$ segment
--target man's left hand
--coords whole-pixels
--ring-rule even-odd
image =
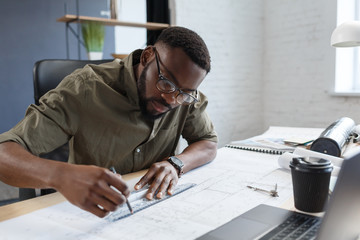
[[[162,199],[166,194],[172,195],[174,189],[178,181],[178,175],[177,171],[168,161],[164,160],[165,161],[158,162],[153,164],[148,171],[140,180],[135,186],[136,190],[140,189],[146,185],[146,183],[150,185],[149,189],[145,197],[150,200],[152,199],[157,191],[156,198]]]

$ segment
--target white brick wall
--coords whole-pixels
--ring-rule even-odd
[[[263,90],[264,96],[264,119],[265,127],[271,125],[280,125],[325,127],[335,120],[343,116],[352,117],[358,124],[360,121],[360,115],[357,109],[360,99],[355,97],[334,97],[329,94],[332,90],[335,74],[335,49],[330,46],[330,36],[336,25],[336,0],[294,0],[290,1],[278,0],[270,0],[265,3],[265,16],[264,73],[264,86]]]
[[[220,136],[220,147],[232,140],[241,139],[261,133],[271,125],[284,126],[315,127],[325,127],[340,117],[345,116],[353,118],[355,122],[360,123],[360,112],[356,110],[360,104],[360,98],[352,97],[334,97],[329,94],[332,90],[335,73],[335,49],[330,46],[330,36],[336,25],[336,0],[221,0],[175,0],[176,18],[175,24],[193,29],[200,34],[208,45],[212,59],[212,70],[201,86],[201,90],[205,92],[210,100],[208,111]]]
[[[210,0],[176,0],[175,4],[176,12],[176,25],[187,27],[197,32],[207,44],[210,52],[212,63],[212,70],[199,88],[209,97],[208,112],[213,121],[219,136],[221,147],[232,139],[236,139],[248,137],[263,130],[262,81],[262,60],[263,51],[262,47],[263,35],[263,5],[261,0],[228,0],[224,1]]]

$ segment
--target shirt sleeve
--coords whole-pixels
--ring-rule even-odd
[[[29,106],[24,117],[17,125],[7,132],[0,135],[0,143],[8,141],[17,142],[33,154],[38,155],[49,152],[69,141],[76,131],[78,127],[82,110],[82,105],[84,104],[85,96],[84,78],[79,74],[75,74],[73,73],[65,78],[58,86],[58,87],[45,94],[40,100],[39,106],[33,104]]]
[[[200,101],[191,106],[189,110],[189,114],[186,120],[182,134],[183,138],[187,140],[188,144],[194,143],[194,142],[202,140],[207,140],[215,142],[218,142],[218,138],[213,124],[208,115],[206,111],[205,112],[208,102],[207,97],[199,91]]]

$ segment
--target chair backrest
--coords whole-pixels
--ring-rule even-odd
[[[47,59],[45,60],[41,60],[36,62],[33,69],[34,98],[36,104],[38,105],[40,97],[50,90],[55,88],[59,84],[62,79],[71,73],[75,70],[83,67],[87,64],[99,64],[108,62],[113,61],[113,59],[99,60],[79,60],[57,59]]]
[[[65,77],[71,73],[75,70],[83,67],[87,64],[99,64],[108,62],[113,61],[113,59],[101,60],[79,60],[57,59],[47,59],[45,60],[41,60],[36,62],[33,69],[34,100],[36,105],[38,105],[40,97],[50,90],[55,88],[61,81]],[[41,155],[41,157],[54,160],[66,162],[68,159],[68,143],[60,147],[49,153]],[[36,197],[35,189],[19,188],[19,200],[25,200],[31,198]],[[54,192],[54,189],[41,189],[41,195],[43,195]]]

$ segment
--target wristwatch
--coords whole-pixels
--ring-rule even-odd
[[[184,165],[182,161],[178,158],[174,156],[172,156],[167,159],[167,160],[171,165],[175,167],[175,168],[178,172],[178,176],[179,178],[181,177],[183,173],[183,169]]]

